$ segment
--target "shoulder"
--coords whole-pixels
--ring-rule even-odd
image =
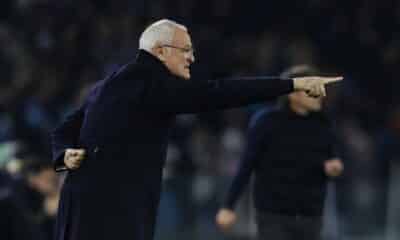
[[[144,83],[148,82],[149,74],[144,71],[139,65],[134,62],[131,62],[121,66],[110,74],[103,80],[105,82],[99,87],[104,88],[111,88],[119,92],[123,92],[133,90],[141,87]]]
[[[254,128],[260,125],[260,124],[264,124],[267,125],[272,123],[277,119],[278,119],[281,114],[281,110],[279,107],[275,106],[271,107],[265,107],[254,113],[250,119],[249,126],[249,128]]]
[[[107,78],[108,79],[123,79],[135,77],[136,78],[139,74],[140,76],[140,67],[134,62],[130,62],[121,66],[110,74]]]

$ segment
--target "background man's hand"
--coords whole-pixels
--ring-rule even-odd
[[[83,149],[74,149],[68,148],[70,149],[66,149],[64,156],[64,162],[67,168],[71,170],[74,170],[79,168],[83,159],[84,159],[85,155],[85,150]]]
[[[325,85],[331,83],[340,81],[344,78],[342,77],[324,77],[314,76],[311,76],[307,77],[299,77],[293,78],[294,88],[296,90],[305,91],[309,96],[314,97],[322,97],[326,96],[326,92]]]
[[[341,175],[344,169],[344,167],[342,162],[340,159],[334,158],[335,159],[331,159],[324,162],[324,166],[325,174],[330,177],[336,177]]]
[[[215,219],[217,224],[221,229],[225,231],[229,229],[236,221],[237,217],[235,212],[232,210],[225,208],[223,208],[218,211],[218,212]]]

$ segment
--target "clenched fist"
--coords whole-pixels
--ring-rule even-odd
[[[235,212],[232,210],[225,208],[221,208],[223,209],[220,209],[216,216],[216,220],[215,218],[217,224],[221,229],[225,231],[229,229],[236,221],[237,217]]]
[[[325,161],[324,166],[325,174],[330,177],[337,177],[341,175],[344,169],[344,167],[342,162],[340,159],[334,158],[336,159],[332,159]]]
[[[64,163],[68,169],[73,170],[77,169],[80,167],[81,163],[85,156],[85,150],[83,149],[74,149],[68,148],[70,149],[66,149],[64,156]]]
[[[297,90],[304,91],[311,97],[322,97],[326,96],[326,92],[325,85],[331,83],[340,81],[344,78],[342,77],[324,77],[314,76],[311,76],[307,77],[299,77],[293,78],[294,89]]]

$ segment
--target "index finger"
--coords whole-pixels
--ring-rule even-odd
[[[341,76],[337,77],[323,77],[322,80],[324,84],[327,84],[335,82],[342,81],[343,79],[343,77]]]

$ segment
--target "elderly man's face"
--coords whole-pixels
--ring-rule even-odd
[[[160,58],[164,63],[171,73],[179,77],[186,79],[190,79],[190,66],[194,61],[193,48],[192,44],[191,39],[187,31],[183,30],[184,29],[177,28],[172,43],[169,45],[161,45],[162,50]]]

